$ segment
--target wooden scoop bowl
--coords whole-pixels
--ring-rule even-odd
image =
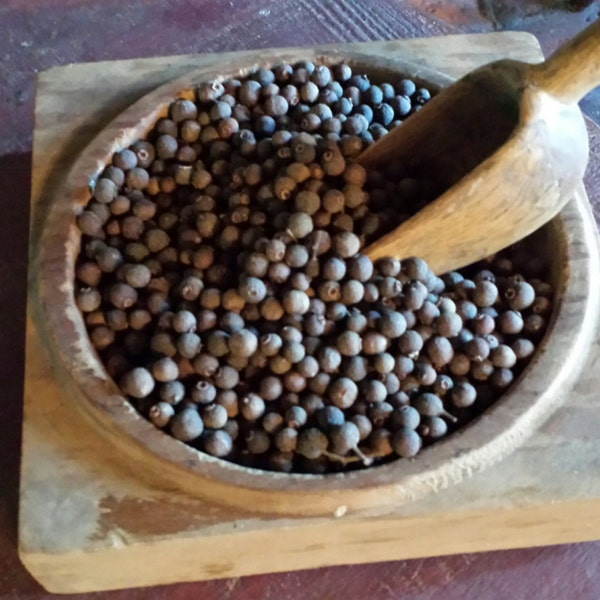
[[[368,169],[383,168],[419,178],[433,178],[444,192],[423,210],[365,249],[370,258],[419,256],[426,259],[434,272],[440,274],[480,260],[523,238],[554,217],[569,199],[584,174],[588,158],[588,138],[585,123],[576,102],[600,83],[600,20],[595,22],[543,63],[532,65],[510,60],[500,60],[475,70],[441,92],[408,120],[361,154],[359,161]]]

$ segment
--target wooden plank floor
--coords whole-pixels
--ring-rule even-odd
[[[227,3],[208,0],[157,0],[149,4],[138,0],[107,0],[95,3],[83,0],[3,0],[0,5],[0,215],[0,271],[1,275],[0,367],[3,395],[0,404],[0,598],[43,598],[47,596],[20,565],[16,552],[16,526],[22,383],[26,256],[34,72],[68,62],[183,53],[234,50],[284,45],[354,41],[437,35],[457,31],[492,30],[493,24],[474,10],[476,1],[358,0],[236,0]],[[255,598],[347,598],[351,600],[397,598],[428,600],[439,598],[478,598],[595,599],[600,597],[600,542],[574,545],[376,564],[362,567],[341,567],[104,594],[102,598],[188,598],[244,600]],[[582,13],[541,13],[508,23],[512,27],[537,32],[546,52],[598,12],[597,2]],[[593,159],[585,181],[600,221],[600,128],[591,128]],[[587,113],[597,117],[599,103],[592,98],[584,104]],[[506,5],[537,5],[513,0]]]

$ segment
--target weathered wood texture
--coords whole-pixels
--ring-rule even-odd
[[[27,565],[54,591],[80,591],[212,578],[338,564],[542,544],[600,538],[599,512],[600,482],[597,467],[600,451],[595,435],[600,422],[600,413],[595,405],[594,380],[599,360],[598,341],[591,353],[595,362],[589,365],[568,402],[536,435],[507,460],[464,483],[419,503],[413,502],[384,515],[378,510],[338,519],[265,519],[250,511],[234,511],[177,491],[175,486],[148,478],[143,463],[119,460],[119,449],[94,431],[56,387],[52,368],[33,323],[29,320],[21,511],[21,554]],[[61,182],[60,173],[93,135],[131,102],[155,86],[195,66],[195,57],[185,57],[77,66],[41,74],[34,159],[33,202],[36,207],[31,240],[36,245],[48,190]],[[540,56],[531,37],[501,36],[406,42],[400,47],[390,43],[373,44],[370,49],[387,55],[401,47],[403,58],[415,60],[421,57],[450,72],[452,56],[461,55],[462,61],[451,74],[455,76],[510,49],[513,58],[526,60]],[[339,597],[338,583],[324,590],[317,579],[303,588],[302,598]],[[366,597],[367,587],[355,595],[347,588],[349,597]],[[589,215],[585,235],[594,237]],[[74,90],[88,99],[82,104]],[[252,597],[249,587],[240,597]],[[578,210],[586,210],[580,200]]]
[[[600,21],[596,21],[546,61],[535,65],[503,60],[492,63],[472,72],[436,96],[412,119],[369,148],[359,159],[367,167],[395,164],[399,170],[409,164],[409,174],[434,174],[444,193],[416,215],[372,244],[365,252],[373,258],[392,255],[402,259],[415,255],[425,258],[434,272],[444,273],[484,258],[533,232],[559,212],[583,177],[588,159],[588,134],[577,102],[600,82]],[[429,242],[444,231],[441,244]]]
[[[586,353],[596,309],[595,288],[589,289],[590,267],[585,232],[579,232],[578,214],[564,216],[570,228],[566,236],[559,225],[549,228],[546,242],[538,245],[539,253],[552,253],[558,267],[568,254],[568,268],[556,268],[555,288],[563,291],[556,328],[540,349],[540,358],[494,408],[494,415],[482,418],[478,425],[423,452],[417,460],[398,462],[350,476],[315,478],[256,474],[226,462],[217,461],[173,441],[136,414],[98,364],[73,299],[73,266],[80,242],[74,216],[90,198],[89,184],[111,159],[113,153],[143,137],[175,97],[193,97],[195,84],[223,75],[244,73],[256,63],[283,60],[293,63],[303,58],[335,63],[338,51],[308,50],[247,52],[237,55],[198,57],[196,69],[148,94],[117,116],[76,158],[57,187],[44,186],[44,201],[49,207],[45,210],[41,243],[32,245],[30,274],[32,310],[38,333],[49,346],[55,360],[64,362],[66,374],[57,371],[56,379],[77,409],[88,408],[102,431],[112,432],[114,444],[120,444],[125,455],[133,453],[132,439],[167,461],[156,464],[149,456],[135,455],[148,471],[217,502],[256,511],[292,515],[329,515],[341,507],[350,514],[364,507],[397,506],[448,486],[504,457],[532,431],[532,423],[541,421],[564,397],[566,378],[576,378],[580,363],[564,357]],[[373,78],[396,79],[398,72],[433,83],[448,83],[444,77],[419,65],[394,59],[402,52],[400,43],[396,52],[371,55],[369,46],[358,51],[348,49],[344,54],[354,69],[365,69]],[[579,158],[579,178],[586,162]],[[562,283],[563,273],[569,273],[568,285]],[[583,121],[578,109],[573,110],[583,126]],[[440,41],[427,41],[434,49]],[[573,196],[565,193],[565,202]]]

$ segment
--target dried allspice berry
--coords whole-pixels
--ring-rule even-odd
[[[409,458],[482,412],[523,371],[551,317],[553,287],[541,279],[526,279],[520,272],[541,277],[544,262],[509,250],[477,265],[437,278],[421,258],[371,260],[359,253],[374,239],[414,213],[432,198],[431,185],[409,173],[368,171],[354,160],[359,153],[428,100],[431,94],[408,79],[375,85],[367,76],[341,63],[332,67],[309,61],[257,70],[245,78],[199,84],[195,98],[177,98],[147,138],[117,152],[91,189],[93,198],[77,218],[82,240],[74,294],[94,346],[122,389],[155,425],[210,455],[265,469],[324,473],[367,466],[396,458]]]

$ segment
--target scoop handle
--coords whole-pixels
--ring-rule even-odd
[[[574,38],[559,48],[551,57],[541,64],[530,66],[529,82],[564,103],[568,104],[577,103],[589,92],[600,84],[600,19],[598,19]]]

